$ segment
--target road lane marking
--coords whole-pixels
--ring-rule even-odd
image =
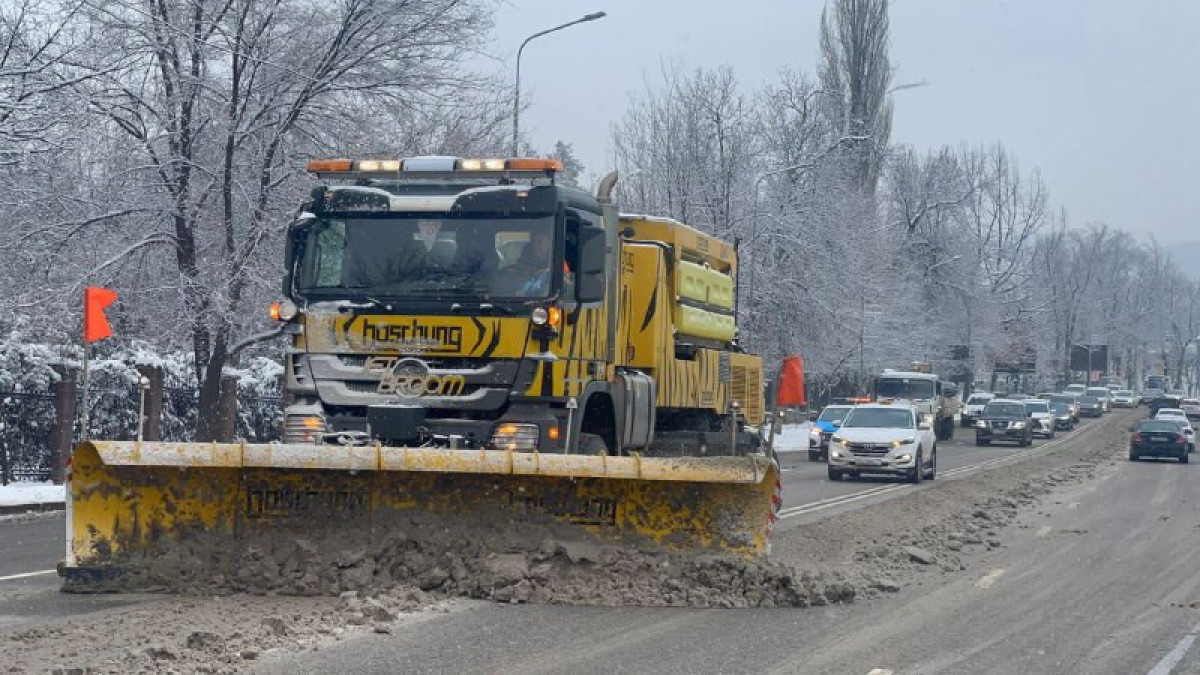
[[[857,492],[834,496],[782,509],[781,513],[786,513],[797,510],[800,510],[823,504],[841,501],[848,498],[860,495],[876,493],[882,491],[894,489],[902,486],[893,484],[891,485],[881,485]]]
[[[867,673],[867,675],[894,675],[894,671],[888,669],[878,668],[874,668]]]
[[[975,587],[981,589],[987,589],[991,587],[999,577],[1005,573],[1005,569],[995,569],[980,579],[975,583]]]
[[[1053,528],[1049,526],[1043,526],[1036,532],[1035,536],[1038,538],[1047,538],[1049,534],[1053,531]]]
[[[1172,671],[1187,654],[1200,631],[1200,624],[1198,624],[1187,634],[1179,641],[1172,651],[1166,655],[1149,671],[1148,675],[1169,675]]]
[[[0,582],[45,575],[58,573],[56,569],[48,569],[50,570],[45,570],[23,573],[5,576],[0,576]]]

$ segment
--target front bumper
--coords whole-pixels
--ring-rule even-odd
[[[1015,429],[1010,427],[1004,429],[982,428],[976,427],[976,440],[985,440],[993,442],[1002,441],[1023,442],[1026,438],[1027,428]]]
[[[1070,416],[1063,418],[1055,418],[1055,429],[1061,430],[1070,429],[1074,422],[1074,418]]]
[[[1080,414],[1081,417],[1101,417],[1103,413],[1102,409],[1098,408],[1093,409],[1081,409]]]
[[[831,468],[854,472],[880,474],[900,475],[909,473],[916,465],[916,446],[906,446],[882,456],[857,455],[839,448],[836,458],[832,447],[828,455],[828,463]],[[909,454],[909,458],[903,461],[897,460],[898,455]]]

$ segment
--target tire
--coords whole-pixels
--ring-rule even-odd
[[[808,462],[817,462],[821,460],[821,455],[820,451],[808,450]]]
[[[1188,464],[1189,462],[1189,457],[1186,453],[1179,458],[1179,462],[1182,464]]]
[[[920,484],[924,477],[923,460],[922,451],[918,450],[914,468],[912,469],[910,474],[906,478],[907,482],[914,484]]]
[[[843,475],[841,471],[833,468],[834,467],[828,467],[828,479],[833,482],[838,482],[843,479]]]
[[[990,446],[990,440],[984,439],[976,438],[975,444],[978,446]]]
[[[936,479],[937,467],[937,449],[935,445],[931,453],[929,472],[925,475],[927,480],[932,480]]]
[[[1129,460],[1129,461],[1134,462],[1140,461],[1140,457],[1137,453],[1133,452],[1130,452],[1128,456]]]
[[[584,433],[580,434],[578,446],[578,454],[594,456],[603,454],[606,455],[610,453],[606,443],[602,437],[596,434]]]

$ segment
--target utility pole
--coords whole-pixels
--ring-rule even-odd
[[[865,376],[865,363],[864,356],[865,334],[866,307],[865,296],[861,296],[860,330],[859,349],[859,380],[860,394],[865,393],[861,390]]]

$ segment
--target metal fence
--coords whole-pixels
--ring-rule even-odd
[[[48,392],[0,392],[0,484],[6,484],[15,480],[30,481],[44,481],[50,479],[50,434],[55,422],[54,397]]]
[[[51,473],[50,435],[57,422],[53,394],[46,392],[0,392],[0,485],[14,481],[49,480]],[[137,387],[109,387],[90,391],[91,410],[89,428],[91,437],[118,440],[133,440],[137,433],[137,418],[140,393]],[[252,442],[270,442],[280,440],[282,427],[282,396],[270,391],[266,395],[238,392],[237,436]],[[193,441],[197,415],[198,391],[192,387],[163,387],[162,437],[167,441]],[[74,439],[80,437],[80,422],[76,419],[70,421]],[[77,399],[77,411],[83,401]]]

